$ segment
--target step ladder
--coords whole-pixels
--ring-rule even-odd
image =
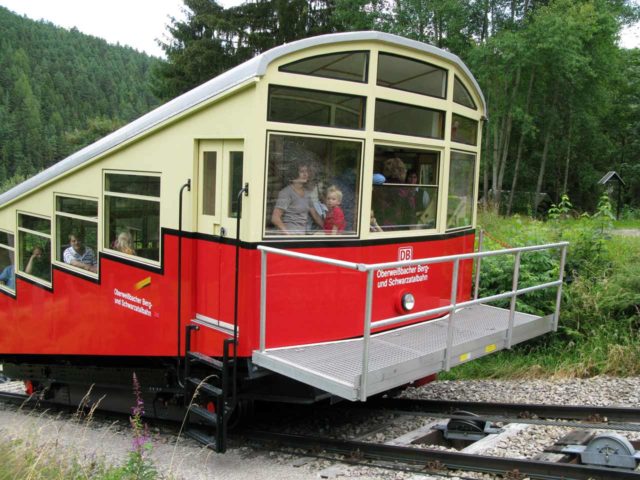
[[[187,325],[186,330],[186,343],[184,369],[184,388],[186,412],[185,435],[219,453],[225,453],[227,445],[227,427],[228,421],[236,406],[236,393],[230,380],[233,368],[235,368],[234,361],[229,354],[231,344],[235,347],[235,339],[224,339],[222,361],[199,352],[191,351],[191,333],[200,329],[199,325]],[[194,370],[198,370],[199,374],[194,374]]]

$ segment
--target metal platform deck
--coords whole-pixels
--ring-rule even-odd
[[[438,319],[371,335],[366,390],[367,397],[444,370],[446,366],[448,315]],[[253,351],[253,360],[255,364],[349,400],[361,399],[361,377],[363,369],[363,338],[342,341]],[[480,304],[456,311],[454,316],[453,341],[449,357],[449,365],[454,366],[490,353],[504,349],[507,345],[509,310]],[[515,312],[512,344],[522,342],[553,330],[553,315],[542,317]]]

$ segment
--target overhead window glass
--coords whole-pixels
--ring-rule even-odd
[[[316,56],[307,58],[281,66],[279,70],[284,72],[302,74],[344,80],[366,83],[367,79],[368,52],[360,51],[354,52],[343,52]]]
[[[109,249],[120,253],[155,261],[160,261],[160,176],[136,174],[106,173],[104,198],[105,208],[105,236],[104,241]]]
[[[372,195],[371,232],[418,229],[428,229],[436,227],[439,169],[439,154],[435,152],[378,145],[375,149],[374,166],[374,182]]]
[[[364,129],[365,98],[356,96],[327,92],[278,86],[271,85],[269,92],[269,101],[268,120],[272,121],[320,126],[355,129]]]
[[[436,110],[399,103],[392,102],[376,99],[375,126],[376,131],[430,138],[444,139],[444,121],[445,117],[444,112]]]
[[[361,160],[363,143],[359,141],[353,141],[288,135],[270,134],[269,141],[265,231],[268,236],[304,236],[311,239],[319,236],[352,235],[357,234]]]
[[[15,264],[14,235],[8,232],[0,231],[0,287],[13,293],[15,292]]]
[[[440,98],[446,98],[447,71],[443,69],[427,63],[400,56],[384,53],[380,53],[378,59],[377,85],[385,87],[397,89]]]
[[[470,93],[463,83],[457,78],[459,77],[454,77],[453,101],[461,105],[477,110],[477,107]]]
[[[475,154],[452,151],[451,156],[449,179],[449,189],[447,205],[447,229],[466,227],[471,226],[472,222],[475,176]]]
[[[243,169],[243,152],[239,151],[232,151],[229,158],[230,162],[229,181],[230,188],[229,191],[229,209],[228,216],[235,218],[238,214],[238,194],[243,185],[242,175]]]
[[[451,135],[451,141],[472,145],[477,145],[478,122],[474,120],[455,114],[452,115]]]
[[[25,214],[18,214],[19,266],[19,270],[29,275],[48,283],[51,283],[51,223],[49,219]]]
[[[97,254],[98,236],[98,202],[94,200],[83,199],[71,197],[56,196],[56,233],[57,239],[56,260],[75,269],[79,269],[84,273],[96,274],[98,270],[98,258]]]

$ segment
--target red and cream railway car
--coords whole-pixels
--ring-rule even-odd
[[[452,305],[472,299],[472,260],[468,257],[422,264],[418,259],[469,254],[474,250],[481,125],[487,108],[476,80],[457,56],[428,45],[385,33],[357,32],[320,36],[277,47],[221,75],[162,106],[0,196],[0,359],[8,376],[26,380],[30,387],[60,401],[77,401],[92,383],[95,391],[129,388],[133,371],[158,410],[180,404],[198,378],[210,375],[212,405],[193,414],[218,425],[239,399],[310,401],[333,396],[356,400],[414,381],[456,364],[550,330],[554,325],[516,316],[506,340],[486,311],[455,314],[466,333],[452,338],[452,330],[433,318],[453,317]]]

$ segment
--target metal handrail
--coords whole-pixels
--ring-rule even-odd
[[[454,317],[457,310],[474,305],[488,303],[502,299],[510,298],[509,321],[507,332],[506,347],[511,349],[514,324],[516,300],[519,295],[542,289],[557,287],[556,303],[553,320],[553,331],[557,330],[568,242],[558,242],[550,244],[485,251],[412,260],[371,264],[356,263],[265,246],[257,246],[261,252],[260,329],[259,352],[266,351],[266,324],[267,258],[268,253],[359,271],[367,273],[364,319],[362,371],[360,379],[360,400],[366,400],[370,342],[371,331],[377,328],[390,326],[416,319],[448,312],[447,325],[447,339],[444,362],[445,370],[449,370],[451,357],[450,353],[453,346]],[[372,322],[372,306],[374,271],[402,267],[443,263],[453,262],[450,305],[393,317]],[[522,253],[550,249],[561,249],[561,254],[558,280],[524,288],[518,288],[521,258]],[[511,290],[504,293],[478,298],[478,284],[481,261],[484,257],[513,254],[515,258]],[[476,282],[473,299],[457,303],[457,288],[460,262],[464,260],[476,260]]]

